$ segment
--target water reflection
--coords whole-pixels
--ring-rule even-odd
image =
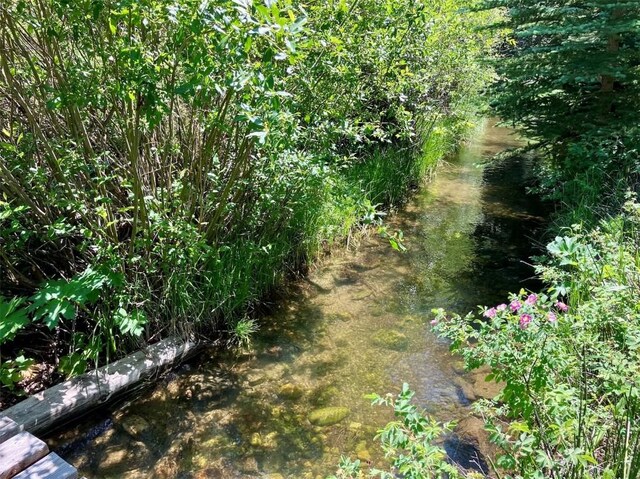
[[[389,411],[371,407],[365,393],[395,391],[406,381],[416,390],[421,405],[443,420],[464,417],[472,400],[494,393],[481,376],[464,374],[459,360],[449,354],[447,345],[435,338],[428,328],[431,307],[443,307],[464,312],[477,304],[498,301],[507,291],[527,287],[532,270],[521,261],[531,255],[529,239],[540,225],[539,206],[524,194],[528,168],[524,158],[485,167],[479,165],[488,157],[517,143],[508,130],[489,125],[451,163],[443,165],[434,181],[419,192],[406,208],[393,219],[391,228],[403,229],[409,251],[401,255],[376,236],[364,239],[356,251],[336,253],[296,287],[271,316],[265,318],[251,354],[204,357],[163,381],[151,392],[114,412],[104,411],[95,417],[96,426],[112,421],[97,433],[90,420],[50,439],[52,444],[88,478],[321,478],[333,472],[341,454],[349,454],[371,464],[382,460],[372,440],[375,431],[391,419]],[[447,450],[459,450],[460,443],[447,440]]]

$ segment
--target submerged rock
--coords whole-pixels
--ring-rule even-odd
[[[480,450],[476,441],[461,437],[455,434],[453,434],[444,441],[444,448],[452,462],[466,470],[471,471],[476,471],[485,476],[490,472],[485,457]]]
[[[263,446],[264,448],[271,449],[276,449],[278,446],[277,437],[278,439],[278,433],[274,431],[269,433],[264,437]]]
[[[250,442],[251,446],[256,447],[261,447],[263,442],[262,437],[260,433],[253,433],[250,439]]]
[[[470,379],[473,383],[473,392],[477,399],[492,399],[500,393],[504,387],[504,384],[486,380],[487,375],[490,373],[490,369],[486,367],[482,367],[469,373]]]
[[[120,472],[126,462],[127,456],[127,451],[116,446],[112,447],[106,448],[101,458],[100,466],[99,468],[101,472],[111,472],[114,470]]]
[[[486,475],[489,470],[486,459],[496,457],[499,451],[497,447],[490,440],[490,436],[482,419],[474,416],[468,416],[459,421],[453,433],[445,439],[444,446],[450,458],[455,462],[468,470],[474,470]]]
[[[256,372],[252,372],[246,375],[246,383],[250,386],[257,386],[265,382],[267,378],[266,377],[265,375],[258,371]]]
[[[312,400],[316,406],[322,406],[332,403],[333,399],[339,396],[340,392],[337,387],[331,385],[329,386],[322,386],[315,389],[311,396]]]
[[[351,313],[345,312],[337,312],[339,313],[335,313],[328,315],[327,319],[331,322],[339,322],[337,321],[347,322],[353,319],[353,315]]]
[[[299,398],[304,395],[305,391],[302,387],[291,383],[287,383],[279,388],[278,394],[281,398],[289,400],[294,400]]]
[[[476,401],[477,399],[473,386],[465,380],[461,378],[455,378],[453,381],[456,387],[456,394],[458,398],[459,402],[462,406],[467,406]]]
[[[359,433],[361,430],[362,432],[362,424],[358,422],[350,422],[348,427],[349,431],[350,431],[354,433]]]
[[[328,426],[336,424],[343,420],[350,414],[350,410],[345,407],[325,407],[327,408],[316,409],[309,414],[308,418],[311,423],[317,426]]]
[[[242,472],[252,474],[257,474],[259,471],[259,467],[256,458],[252,456],[251,456],[249,457],[248,457],[242,462],[241,467]]]
[[[149,431],[150,427],[149,423],[143,418],[139,416],[135,415],[124,415],[118,422],[119,426],[132,437],[135,439],[140,439],[141,435],[142,436]]]
[[[141,465],[149,463],[153,460],[153,455],[150,449],[143,443],[139,441],[128,440],[123,443],[118,443],[100,450],[101,451],[98,469],[98,474],[113,477],[123,477],[126,472],[137,469]]]
[[[188,470],[191,466],[191,460],[195,443],[193,433],[183,433],[174,438],[169,448],[164,454],[162,458],[154,465],[152,478],[157,479],[169,479],[176,478],[181,470]]]
[[[367,448],[367,442],[365,441],[360,441],[356,446],[355,451],[358,459],[362,461],[367,462],[371,461],[371,455]]]
[[[409,341],[408,337],[404,334],[398,331],[389,329],[382,329],[375,334],[373,339],[376,345],[388,349],[396,351],[404,351],[408,348]]]
[[[272,449],[276,449],[278,445],[277,440],[278,433],[274,431],[267,434],[263,436],[263,435],[259,433],[255,433],[251,435],[250,442],[251,446],[258,448]]]
[[[366,289],[355,292],[351,297],[355,300],[362,300],[366,299],[370,297],[374,294],[371,290],[367,289]]]

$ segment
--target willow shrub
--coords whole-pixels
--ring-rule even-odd
[[[486,14],[461,16],[462,1],[312,2],[303,6],[287,1],[116,0],[40,1],[9,0],[0,4],[0,266],[2,270],[0,343],[17,352],[36,328],[58,338],[61,371],[72,374],[134,342],[151,341],[167,334],[236,330],[244,338],[250,325],[238,319],[285,274],[358,224],[376,221],[379,204],[399,203],[412,182],[451,148],[487,72],[478,62],[492,40],[473,28],[485,21]],[[3,358],[9,385],[29,360],[9,362]]]

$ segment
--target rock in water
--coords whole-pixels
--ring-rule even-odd
[[[133,415],[125,415],[120,419],[119,424],[123,430],[129,434],[132,438],[139,439],[146,433],[150,431],[150,426],[148,422],[143,418],[139,416],[131,414]]]
[[[338,423],[344,419],[350,414],[350,410],[345,407],[328,407],[326,408],[316,409],[309,414],[308,418],[311,423],[317,426],[329,426]]]
[[[374,336],[374,341],[378,346],[395,351],[403,351],[407,349],[409,342],[408,336],[396,330],[382,329],[377,332]]]
[[[278,394],[282,399],[293,400],[298,399],[303,396],[304,392],[305,392],[303,388],[297,385],[291,383],[287,383],[280,387]]]

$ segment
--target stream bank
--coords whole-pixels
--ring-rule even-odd
[[[335,253],[295,287],[271,315],[262,319],[251,352],[211,357],[206,354],[172,374],[150,392],[114,411],[104,411],[49,438],[50,446],[89,478],[321,478],[333,472],[342,453],[373,464],[383,461],[372,439],[376,431],[392,418],[389,410],[371,407],[364,394],[394,392],[406,381],[415,390],[418,403],[440,420],[465,419],[474,400],[494,394],[481,374],[465,374],[460,358],[450,355],[447,344],[434,336],[429,327],[431,308],[441,307],[463,313],[480,303],[493,304],[511,290],[536,287],[532,269],[524,263],[532,254],[531,243],[544,222],[541,205],[523,192],[528,179],[528,159],[518,157],[484,166],[483,162],[502,150],[519,144],[509,131],[490,122],[448,163],[442,165],[432,183],[419,190],[409,204],[389,221],[388,230],[403,230],[408,251],[404,255],[391,249],[387,241],[376,236],[364,238],[355,250]],[[449,442],[445,447],[462,461],[465,451],[459,449],[473,439]],[[468,432],[478,427],[466,420]]]

